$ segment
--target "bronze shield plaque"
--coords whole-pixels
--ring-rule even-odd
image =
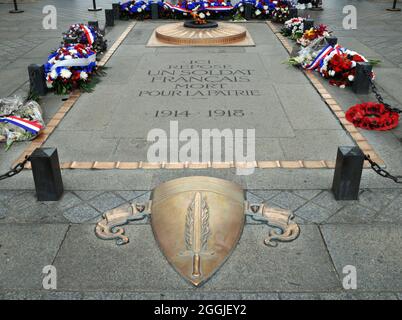
[[[225,261],[229,256],[238,242],[242,232],[245,220],[244,207],[245,198],[243,189],[238,185],[228,181],[210,177],[187,177],[170,181],[160,185],[152,192],[152,210],[151,221],[153,232],[162,252],[170,263],[177,271],[181,275],[193,284],[197,286],[209,279]]]

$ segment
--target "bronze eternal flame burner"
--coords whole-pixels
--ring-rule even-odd
[[[201,46],[230,44],[240,42],[246,39],[247,35],[247,31],[245,27],[230,23],[221,23],[217,24],[216,22],[208,21],[204,24],[197,24],[194,20],[185,22],[168,24],[156,28],[155,33],[156,39],[164,43],[176,45]]]

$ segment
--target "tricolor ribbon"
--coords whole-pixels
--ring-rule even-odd
[[[235,7],[231,6],[211,6],[207,5],[209,6],[205,6],[205,10],[216,11],[229,11],[233,9]]]
[[[93,52],[86,58],[79,58],[64,60],[58,60],[52,65],[51,70],[55,70],[56,68],[63,67],[84,67],[89,65],[92,63],[96,63],[96,54],[97,53]]]
[[[314,70],[318,68],[321,64],[322,61],[331,53],[335,50],[339,51],[341,47],[338,43],[335,47],[334,47],[330,45],[327,46],[323,49],[321,51],[318,55],[314,60],[314,61],[306,66],[305,65],[305,69],[310,70]]]
[[[172,10],[176,10],[180,12],[186,13],[190,13],[193,11],[180,7],[181,6],[176,6],[168,2],[164,2],[163,4],[168,7],[168,8]]]
[[[10,123],[27,131],[33,134],[37,135],[43,128],[43,126],[37,121],[30,121],[19,117],[13,116],[7,116],[5,117],[0,117],[0,123]]]
[[[84,25],[81,25],[81,28],[85,34],[88,42],[90,46],[91,45],[93,44],[95,40],[91,30],[88,26]]]

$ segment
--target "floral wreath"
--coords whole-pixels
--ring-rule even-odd
[[[301,17],[296,17],[298,18],[293,18],[289,20],[285,21],[284,26],[281,32],[284,36],[289,37],[293,40],[296,40],[302,37],[304,33],[304,26],[305,18]]]
[[[46,81],[48,88],[54,88],[58,94],[65,94],[76,88],[85,87],[85,83],[90,82],[90,76],[96,72],[97,65],[96,60],[96,52],[92,50],[90,46],[86,46],[82,44],[76,44],[61,47],[50,55],[47,62],[44,66],[45,70]]]
[[[357,127],[359,127],[368,130],[383,131],[390,130],[398,126],[399,118],[399,114],[388,109],[382,104],[371,102],[367,102],[369,103],[358,104],[350,108],[346,113],[346,119]]]
[[[343,88],[352,84],[355,78],[356,70],[356,66],[358,62],[370,62],[365,57],[361,55],[354,51],[340,47],[338,44],[333,51],[322,60],[321,66],[319,71],[324,78],[330,79],[330,84]],[[376,77],[373,71],[370,78],[374,79]]]
[[[318,38],[324,38],[330,36],[330,33],[327,26],[323,24],[319,24],[321,25],[317,26],[305,31],[302,36],[297,39],[297,43],[303,46],[304,47],[308,46],[311,42]]]

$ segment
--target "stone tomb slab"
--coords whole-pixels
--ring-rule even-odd
[[[201,137],[201,129],[244,129],[255,129],[257,160],[333,160],[339,143],[353,146],[353,142],[304,75],[298,70],[281,63],[287,53],[265,24],[252,24],[249,31],[259,42],[252,52],[240,51],[229,46],[222,51],[213,51],[209,48],[175,48],[165,48],[159,52],[147,47],[137,35],[149,33],[152,29],[150,24],[139,22],[109,61],[111,79],[99,84],[93,93],[83,95],[65,117],[45,145],[58,147],[61,161],[147,161],[145,149],[141,151],[124,146],[125,141],[139,141],[144,144],[150,131],[156,128],[165,130],[168,139],[177,139],[177,133],[170,131],[171,121],[177,121],[179,130],[191,128],[196,130]],[[92,146],[89,142],[98,138],[110,144],[110,150],[91,150]],[[313,144],[315,135],[320,135],[320,144],[325,145],[317,155]],[[88,139],[71,139],[76,132],[88,133]],[[277,52],[276,56],[272,50],[267,53],[266,48],[272,45]],[[326,134],[320,134],[319,130],[323,130]]]

